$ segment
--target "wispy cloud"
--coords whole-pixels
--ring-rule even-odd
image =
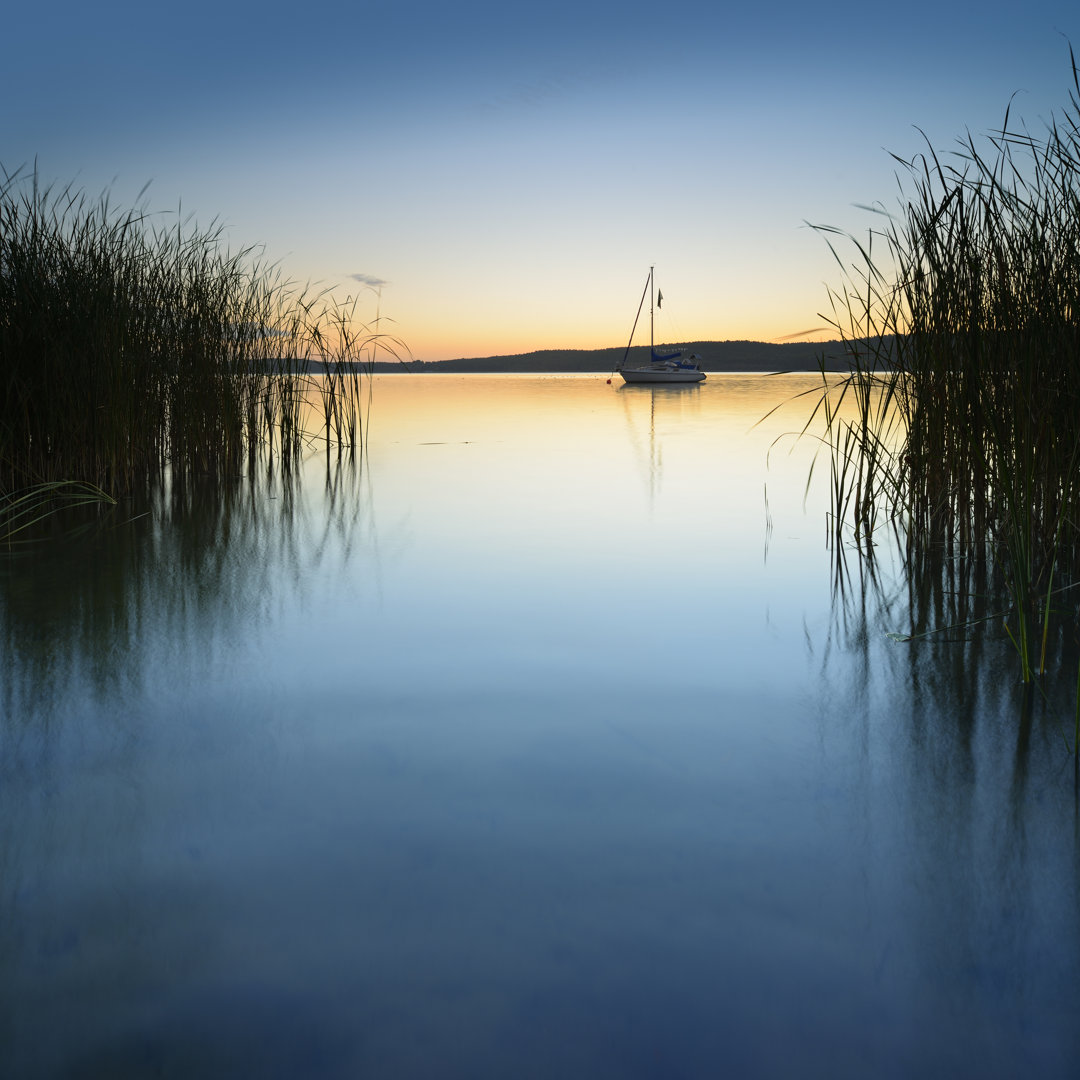
[[[502,94],[481,104],[483,110],[496,110],[526,108],[535,108],[554,100],[564,100],[577,94],[596,81],[595,77],[583,75],[580,71],[564,66],[550,70],[542,79],[525,82],[520,81],[510,87]]]
[[[373,288],[380,288],[390,283],[376,276],[364,273],[354,273],[349,275],[350,279]]]

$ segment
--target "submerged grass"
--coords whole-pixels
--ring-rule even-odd
[[[1080,77],[1071,47],[1072,87],[1066,108],[1035,136],[1007,110],[1001,129],[979,140],[967,134],[951,155],[939,155],[932,146],[901,166],[902,209],[855,247],[855,259],[847,265],[838,252],[835,229],[822,228],[844,272],[844,286],[831,294],[830,324],[844,341],[850,372],[839,384],[827,384],[821,399],[829,422],[836,542],[850,529],[863,542],[887,521],[905,538],[909,573],[942,575],[959,565],[967,567],[954,588],[976,579],[1008,600],[1005,630],[1015,646],[1025,684],[1046,669],[1053,635],[1078,629],[1074,586],[1080,582],[1080,153]],[[851,394],[858,403],[856,419],[840,419],[839,402]]]
[[[342,452],[355,453],[363,438],[362,378],[377,346],[398,357],[407,351],[400,341],[356,320],[356,300],[292,285],[252,247],[230,253],[219,224],[203,230],[178,214],[175,220],[112,206],[107,195],[94,202],[71,187],[41,186],[36,172],[0,170],[0,496],[0,533],[18,523],[29,491],[55,504],[56,484],[75,481],[114,496],[144,485],[167,468],[174,476],[235,475],[260,454],[277,455],[286,468],[317,434]],[[325,426],[320,433],[304,431],[302,401],[314,385],[322,398]]]
[[[77,481],[53,481],[39,484],[25,491],[10,493],[0,498],[0,541],[8,541],[52,516],[60,509],[103,504],[115,505],[116,500],[95,485]]]

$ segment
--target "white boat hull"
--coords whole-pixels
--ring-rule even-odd
[[[619,372],[625,382],[633,384],[680,383],[697,383],[705,380],[706,372],[695,369],[679,369],[627,368]]]

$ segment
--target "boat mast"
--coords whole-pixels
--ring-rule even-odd
[[[650,362],[652,361],[654,350],[654,294],[655,290],[654,279],[654,266],[651,266],[649,276],[650,298]]]

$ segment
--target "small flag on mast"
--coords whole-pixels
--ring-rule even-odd
[[[662,291],[658,291],[657,304],[658,310],[662,305]]]

